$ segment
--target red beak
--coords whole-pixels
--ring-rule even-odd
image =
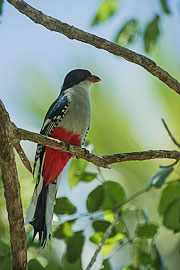
[[[93,83],[101,81],[102,80],[98,77],[94,75],[92,75],[86,79]]]

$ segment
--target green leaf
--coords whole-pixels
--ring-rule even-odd
[[[173,167],[169,167],[171,168],[162,168],[152,176],[150,180],[148,182],[147,186],[147,190],[148,190],[153,186],[157,188],[160,188],[165,182],[168,177],[172,172],[174,170]]]
[[[72,228],[73,224],[74,226],[75,220],[70,220],[72,221],[65,222],[61,224],[57,227],[53,233],[53,237],[57,238],[58,239],[62,239],[70,237],[74,235],[74,231],[73,233]]]
[[[108,227],[109,227],[111,223],[107,221],[101,220],[96,220],[94,221],[93,221],[92,225],[95,231],[100,231],[105,232]]]
[[[158,228],[158,226],[154,224],[150,223],[151,224],[138,224],[136,228],[136,235],[141,238],[145,238],[150,239],[148,238],[153,238],[157,232]]]
[[[7,257],[2,260],[2,258],[0,264],[0,269],[3,270],[11,269],[11,257]]]
[[[83,245],[84,241],[84,236],[82,235],[82,231],[78,231],[80,232],[76,232],[73,237],[68,238],[67,245],[67,258],[69,262],[74,263],[81,255]]]
[[[147,53],[152,51],[152,50],[157,43],[158,38],[160,34],[159,24],[160,18],[157,14],[147,26],[146,26],[144,34],[144,48]]]
[[[2,8],[4,0],[0,0],[0,15],[2,15],[3,9]]]
[[[80,256],[75,263],[72,263],[68,261],[67,257],[67,253],[63,256],[62,261],[63,270],[82,270],[81,260]]]
[[[0,254],[3,255],[8,255],[6,254],[10,253],[10,246],[1,240],[0,241]]]
[[[125,47],[126,46],[131,43],[135,42],[137,38],[140,33],[139,24],[137,20],[135,19],[130,19],[122,26],[117,35],[115,39],[115,42],[120,45]]]
[[[43,270],[43,268],[41,264],[39,263],[40,262],[35,259],[31,259],[28,263],[28,270],[32,270],[36,269],[37,270]]]
[[[92,225],[95,231],[94,235],[90,238],[91,241],[97,244],[101,241],[104,235],[104,234],[111,223],[107,221],[99,220],[97,220],[93,222]],[[125,235],[121,233],[117,232],[115,228],[114,227],[110,235],[106,240],[105,243],[107,244],[111,244],[118,241],[119,240],[125,237]]]
[[[79,175],[76,175],[79,177],[79,181],[89,182],[93,180],[97,177],[97,173],[85,171],[84,172],[80,172]]]
[[[102,269],[105,270],[112,270],[111,264],[110,263],[108,259],[105,259],[103,262],[103,263],[102,267],[103,265]]]
[[[104,197],[104,190],[102,185],[100,185],[89,194],[87,200],[87,208],[89,212],[93,212],[99,210],[102,204]]]
[[[160,215],[164,215],[168,209],[171,204],[175,201],[179,199],[179,183],[177,182],[175,182],[170,184],[163,190],[160,201],[158,208],[158,211]]]
[[[103,2],[100,6],[94,18],[91,23],[91,26],[95,26],[96,25],[104,22],[108,20],[116,11],[118,7],[118,0],[107,0]]]
[[[43,269],[46,270],[62,270],[64,269],[55,263],[51,261],[52,262],[47,263],[49,264]]]
[[[75,213],[76,211],[76,207],[72,204],[68,198],[64,197],[56,199],[56,204],[54,210],[55,214],[63,215],[64,214],[68,214],[70,215]]]
[[[167,3],[167,0],[160,0],[160,3],[163,9],[166,14],[170,14],[171,12]]]
[[[107,181],[103,184],[104,192],[104,198],[102,208],[104,210],[111,209],[117,205],[121,205],[122,203],[126,201],[126,196],[125,192],[123,188],[118,182],[111,181]]]
[[[178,199],[171,204],[169,206],[163,217],[163,224],[168,228],[174,231],[175,232],[176,232],[180,231],[180,227],[179,214],[179,199]]]
[[[79,159],[73,158],[71,162],[71,164],[69,172],[69,185],[71,189],[77,185],[82,179],[81,175],[85,170],[87,166],[87,161],[83,159]]]

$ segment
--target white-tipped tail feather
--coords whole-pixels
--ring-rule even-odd
[[[27,217],[26,224],[30,223],[34,228],[34,235],[33,240],[38,232],[39,234],[39,239],[42,247],[44,247],[46,244],[51,235],[51,227],[53,215],[54,205],[55,205],[56,195],[59,186],[60,178],[60,177],[55,181],[47,186],[45,184],[43,180],[43,177],[41,175],[39,183],[36,186],[31,200],[30,205],[27,211]]]

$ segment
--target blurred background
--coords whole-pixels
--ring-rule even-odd
[[[176,149],[161,122],[161,118],[165,119],[176,138],[180,140],[179,116],[180,112],[180,98],[176,93],[140,67],[108,53],[77,41],[69,39],[62,35],[50,31],[32,21],[4,0],[2,8],[0,31],[0,96],[12,120],[18,127],[33,131],[39,132],[44,117],[50,104],[58,95],[65,76],[70,70],[77,68],[87,69],[102,79],[101,83],[94,86],[91,93],[91,100],[92,114],[90,130],[87,138],[94,146],[98,155],[154,149]],[[144,0],[108,0],[104,2],[100,0],[85,1],[81,0],[57,0],[51,1],[31,0],[27,2],[34,7],[53,17],[86,31],[128,47],[137,52],[148,56],[178,80],[180,80],[179,72],[180,64],[179,50],[180,46],[180,0],[163,1],[159,0],[148,1]],[[101,170],[105,179],[119,181],[126,191],[127,197],[145,187],[149,179],[158,170],[160,165],[168,165],[172,161],[162,160],[155,161],[129,162],[113,165],[111,170]],[[157,245],[169,269],[178,270],[180,262],[179,251],[180,238],[178,234],[162,226],[157,236]],[[98,181],[87,183],[81,182],[71,190],[67,183],[69,164],[64,171],[59,191],[58,197],[66,196],[76,205],[80,214],[86,212],[86,200],[89,192],[98,185]],[[63,254],[65,246],[62,240],[53,239],[47,250],[34,247],[28,248],[28,259],[37,258],[44,268],[49,261],[58,262],[59,257]],[[157,211],[157,206],[160,200],[161,190],[156,190],[145,194],[131,203],[137,207],[146,208],[152,220],[161,225],[161,220]],[[24,212],[27,208],[34,188],[33,176],[24,168],[17,155],[17,164],[21,188],[21,192]],[[8,244],[8,224],[3,193],[2,182],[0,182],[0,240]],[[111,258],[112,269],[119,269],[128,262],[129,256],[124,258],[127,251],[119,250]],[[96,246],[89,242],[83,249],[82,260],[82,266],[86,266],[94,251]],[[23,147],[32,164],[34,159],[36,144],[29,142],[22,142]],[[99,269],[102,260],[100,255],[93,269]],[[178,178],[180,173],[180,169],[177,165],[173,177]],[[75,226],[87,226],[88,222],[84,219]],[[97,172],[96,168],[89,164],[89,170]],[[90,227],[88,234],[92,233]],[[4,265],[8,264],[8,258]],[[127,260],[122,264],[123,259]]]

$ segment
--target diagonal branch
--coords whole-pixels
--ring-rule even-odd
[[[112,231],[114,227],[118,221],[120,217],[120,213],[119,213],[116,211],[114,215],[114,220],[109,226],[105,232],[102,239],[98,245],[93,256],[92,257],[86,269],[84,270],[90,270],[95,262],[99,253],[105,242],[111,234]]]
[[[130,62],[134,63],[142,67],[154,76],[158,78],[168,86],[179,94],[180,94],[180,83],[174,78],[166,71],[160,67],[152,60],[144,56],[133,51],[118,45],[105,39],[101,38],[97,36],[81,30],[75,27],[49,16],[38,10],[32,7],[22,0],[6,0],[22,13],[27,16],[36,23],[40,24],[45,27],[51,31],[54,31],[62,34],[66,36],[70,39],[74,39],[91,45],[99,49],[105,50],[117,56],[119,56]]]

